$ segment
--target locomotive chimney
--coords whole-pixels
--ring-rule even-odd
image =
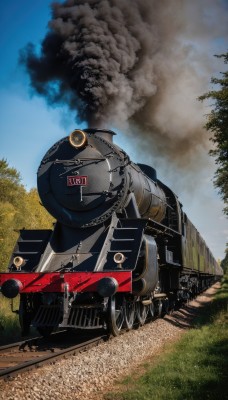
[[[96,134],[96,136],[98,136],[107,141],[111,143],[113,143],[113,136],[117,134],[110,130],[96,129],[84,129],[85,132]]]

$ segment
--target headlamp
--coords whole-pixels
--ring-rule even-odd
[[[125,260],[126,259],[124,255],[122,253],[118,252],[117,254],[116,252],[113,258],[115,263],[118,264],[122,264]]]
[[[122,267],[122,263],[126,260],[126,258],[123,253],[119,252],[117,254],[116,252],[113,258],[114,262],[117,264],[117,268],[120,269],[124,268]]]
[[[18,269],[24,264],[24,259],[22,257],[18,256],[16,256],[15,258],[14,256],[13,262],[14,266]]]
[[[85,132],[81,130],[77,129],[76,128],[69,136],[69,141],[72,146],[79,149],[85,147],[87,143],[87,136]]]

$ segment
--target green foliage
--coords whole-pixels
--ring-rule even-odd
[[[128,388],[121,393],[110,393],[105,396],[105,400],[182,400],[209,399],[207,400],[228,399],[227,389],[228,375],[228,320],[227,316],[228,294],[228,280],[225,276],[222,287],[218,292],[215,298],[204,310],[203,317],[198,320],[194,328],[183,336],[178,343],[160,356],[157,356],[157,362],[155,366],[145,366],[146,370],[145,374],[138,378],[133,375],[123,382]]]
[[[17,238],[18,233],[14,231],[13,227],[15,226],[15,218],[17,211],[15,207],[11,203],[7,202],[0,202],[0,271],[5,271],[10,254],[10,248],[11,250]]]
[[[224,272],[224,273],[228,273],[228,243],[226,249],[225,253],[226,253],[225,257],[221,262],[221,267],[223,268]]]
[[[33,189],[27,192],[21,182],[20,175],[15,168],[10,168],[6,160],[2,159],[0,162],[0,271],[6,271],[9,259],[16,241],[19,235],[19,230],[24,227],[28,229],[39,229],[51,228],[52,226],[53,219],[39,203],[39,197],[36,189]]]
[[[29,229],[48,229],[52,228],[52,225],[54,221],[53,217],[52,217],[40,203],[39,195],[38,194],[37,190],[33,187],[26,195],[26,213],[29,217],[26,221],[26,228]]]
[[[1,303],[0,312],[0,345],[2,345],[10,342],[11,341],[17,341],[21,340],[21,329],[19,323],[18,315],[14,313],[12,313],[10,300],[6,298],[0,293],[0,305]],[[19,309],[18,308],[19,304],[19,299],[18,297],[14,300],[15,308]]]
[[[12,204],[14,207],[18,206],[19,200],[19,196],[24,195],[25,191],[24,187],[20,184],[21,179],[20,175],[15,168],[10,168],[6,160],[2,159],[1,161],[0,159],[0,201],[4,203],[4,202],[8,202]]]
[[[12,300],[5,297],[0,292],[0,346],[10,343],[16,342],[22,340],[21,331],[21,327],[19,321],[18,313],[12,311],[12,310],[16,311],[19,309],[20,295]],[[29,337],[37,337],[37,332],[35,328],[31,327]]]
[[[2,159],[0,162],[0,270],[5,270],[6,268],[10,253],[10,248],[11,250],[17,238],[18,234],[14,229],[19,229],[23,222],[23,205],[26,192],[21,182],[20,174],[14,168],[10,168],[6,160]]]
[[[225,204],[224,213],[228,215],[228,71],[221,73],[222,79],[214,78],[211,79],[212,84],[220,86],[219,90],[213,90],[199,97],[199,100],[203,101],[206,99],[213,99],[213,108],[211,112],[207,117],[207,122],[205,126],[208,131],[212,133],[211,141],[217,146],[209,152],[211,155],[216,157],[216,163],[218,166],[215,176],[214,183],[218,189]],[[224,59],[226,65],[228,62],[228,53],[216,56]]]

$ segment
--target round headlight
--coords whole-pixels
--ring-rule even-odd
[[[76,148],[81,148],[86,146],[87,142],[87,136],[85,132],[81,130],[74,130],[69,136],[69,141],[72,146]]]
[[[20,268],[24,263],[24,259],[22,257],[18,256],[16,256],[15,258],[14,256],[13,263],[14,264],[16,268]]]
[[[122,253],[118,252],[117,254],[116,252],[113,258],[115,263],[118,264],[122,264],[125,260],[126,259],[124,255]]]

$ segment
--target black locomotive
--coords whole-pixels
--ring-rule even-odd
[[[135,321],[143,325],[149,313],[151,317],[171,310],[179,303],[194,296],[222,275],[222,270],[217,264],[201,236],[182,210],[182,206],[177,197],[169,188],[157,179],[156,171],[148,165],[132,163],[126,153],[112,142],[115,133],[109,130],[91,129],[77,130],[54,145],[43,158],[38,171],[38,189],[43,206],[57,219],[53,230],[22,230],[10,261],[9,272],[0,274],[1,291],[6,297],[13,298],[20,292],[19,317],[23,332],[26,333],[31,325],[35,326],[41,333],[46,334],[59,327],[87,329],[104,328],[117,336],[122,328],[131,329]]]

